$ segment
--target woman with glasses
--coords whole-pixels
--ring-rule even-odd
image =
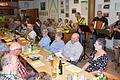
[[[108,56],[105,50],[104,49],[104,48],[106,44],[106,42],[104,38],[98,38],[95,43],[94,45],[95,49],[95,50],[90,57],[88,61],[83,67],[84,70],[90,72],[98,71],[102,71],[105,70],[106,67],[108,62]]]

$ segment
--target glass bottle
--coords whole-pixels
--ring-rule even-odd
[[[60,57],[58,69],[59,69],[59,75],[62,75],[63,73],[63,68],[61,59]]]

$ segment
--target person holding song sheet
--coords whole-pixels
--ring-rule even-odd
[[[94,28],[92,29],[94,29],[93,34],[92,38],[93,36],[93,45],[95,43],[98,36],[97,35],[96,30],[106,29],[108,25],[108,19],[103,16],[102,11],[97,11],[97,17],[94,18],[92,22],[93,25],[94,23]]]
[[[120,14],[118,17],[119,19],[112,24],[110,26],[111,30],[112,28],[111,33],[113,29],[113,43],[114,47],[118,47],[120,44]],[[119,63],[119,50],[115,48],[114,51],[115,51],[115,55],[116,63]]]

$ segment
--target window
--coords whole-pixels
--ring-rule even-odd
[[[79,2],[79,0],[74,0],[74,4],[78,4]]]

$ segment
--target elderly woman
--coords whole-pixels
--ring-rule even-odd
[[[44,49],[49,50],[49,47],[51,40],[48,35],[48,30],[47,29],[43,29],[42,34],[43,37],[41,39],[38,44],[39,46],[40,47]]]
[[[92,53],[92,54],[89,59],[88,64],[87,62],[83,68],[85,70],[89,72],[99,71],[103,71],[105,69],[108,62],[108,58],[107,54],[104,50],[104,48],[106,44],[106,43],[105,39],[101,38],[98,38],[94,45],[95,47],[95,49],[96,51]]]
[[[62,36],[62,33],[58,32],[55,36],[55,40],[53,42],[50,46],[50,51],[53,53],[57,52],[63,49],[64,45],[65,45],[63,40],[61,40]]]

